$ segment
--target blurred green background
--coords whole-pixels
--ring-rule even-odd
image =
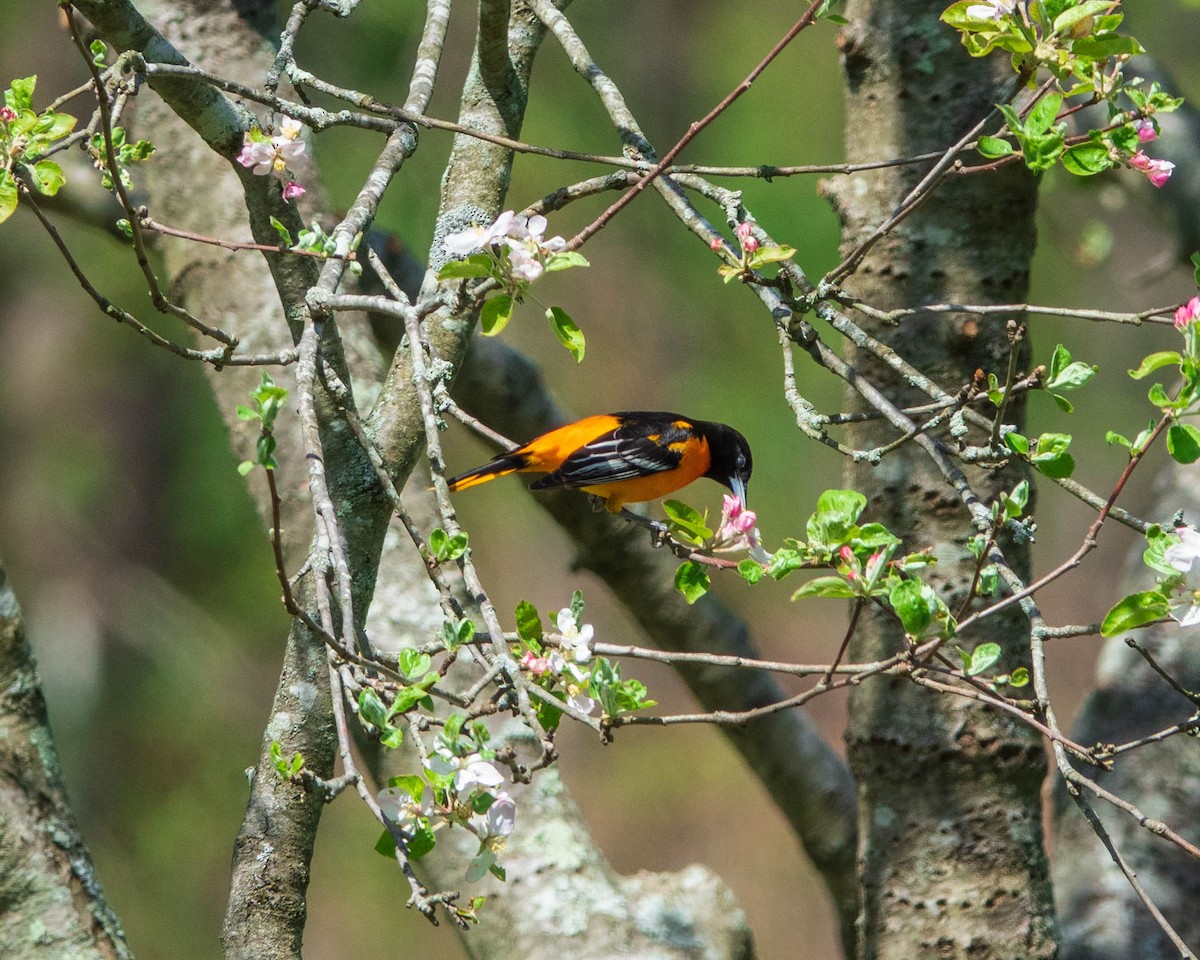
[[[109,322],[85,298],[31,216],[21,211],[0,230],[0,548],[29,620],[71,793],[106,887],[139,957],[188,960],[217,956],[230,855],[286,635],[269,555],[201,371]],[[539,360],[553,389],[580,414],[623,408],[671,409],[735,423],[757,451],[752,500],[769,543],[800,531],[820,489],[839,484],[836,455],[800,438],[782,398],[778,350],[769,320],[745,290],[719,283],[712,258],[649,192],[587,245],[592,268],[549,278],[535,293],[567,309],[588,334],[588,359],[578,368],[553,339],[533,303],[521,308],[504,336]],[[565,736],[561,768],[613,865],[623,872],[707,863],[731,884],[753,924],[761,958],[837,956],[830,910],[793,837],[719,732],[690,728],[627,731],[608,749],[576,734]],[[801,5],[773,0],[741,5],[700,0],[645,0],[635,8],[580,1],[570,15],[598,61],[621,87],[652,141],[664,149],[740,80],[793,21]],[[1142,178],[1120,173],[1081,184],[1051,175],[1044,186],[1033,301],[1121,310],[1177,302],[1194,292]],[[452,932],[432,929],[404,909],[405,889],[390,864],[370,851],[378,831],[348,794],[328,809],[315,860],[306,952],[314,960],[355,955],[457,957],[463,954]],[[841,81],[832,27],[824,24],[793,45],[741,101],[689,148],[684,160],[714,163],[819,163],[841,159]],[[637,633],[596,584],[569,572],[570,548],[511,479],[485,487],[458,501],[489,586],[502,611],[522,597],[554,610],[580,585],[599,639],[636,643]],[[1033,332],[1039,362],[1061,341],[1102,370],[1086,394],[1086,412],[1068,423],[1043,396],[1032,400],[1033,428],[1075,432],[1081,480],[1105,492],[1122,460],[1102,443],[1106,427],[1134,434],[1151,414],[1125,368],[1171,340],[1171,331],[1037,321]],[[401,100],[423,4],[375,1],[344,22],[326,18],[302,36],[302,65],[345,85]],[[721,582],[719,593],[751,619],[764,655],[812,661],[830,657],[840,638],[844,612],[836,605],[790,605],[791,584]],[[534,143],[614,154],[619,144],[593,96],[550,40],[539,58],[524,139]],[[40,105],[85,78],[53,6],[41,0],[7,0],[0,42],[0,81],[37,72]],[[837,225],[813,178],[732,182],[767,229],[799,250],[798,260],[812,276],[837,262]],[[1200,9],[1184,0],[1130,0],[1132,31],[1174,72],[1180,93],[1200,93]],[[380,225],[427,249],[449,136],[424,130],[421,149],[381,206]],[[1082,575],[1045,594],[1045,609],[1059,623],[1099,618],[1130,537],[1113,530]],[[104,233],[65,222],[67,239],[105,294],[145,317],[151,312],[131,258]],[[315,148],[336,204],[347,206],[381,144],[377,136],[335,130]],[[1051,490],[1041,500],[1038,567],[1051,568],[1077,545],[1088,511]],[[1054,692],[1068,718],[1089,687],[1097,640],[1063,641],[1053,649]],[[557,186],[595,174],[595,168],[520,156],[508,205],[520,208]],[[458,4],[433,115],[452,118],[473,32],[473,5]],[[664,706],[686,710],[688,696],[668,670],[638,670]],[[608,195],[555,215],[550,232],[570,235],[612,201]],[[456,427],[447,438],[451,468],[470,467],[488,452]],[[802,389],[824,410],[838,407],[837,385],[819,381],[800,359]],[[845,701],[828,695],[812,711],[838,748]],[[712,485],[688,493],[692,502],[717,507],[720,491]],[[1147,498],[1135,489],[1124,503],[1135,511]]]

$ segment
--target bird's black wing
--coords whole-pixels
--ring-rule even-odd
[[[690,438],[693,432],[687,422],[675,419],[635,419],[624,423],[613,431],[585,444],[565,459],[559,468],[531,485],[531,489],[586,487],[632,479],[676,468],[682,460],[682,450],[670,447]]]

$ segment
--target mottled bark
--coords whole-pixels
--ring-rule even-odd
[[[0,955],[9,960],[120,960],[132,957],[116,917],[105,898],[88,849],[68,803],[36,665],[26,638],[21,610],[0,561]]]
[[[1054,887],[1063,934],[1064,960],[1153,960],[1178,955],[1069,798],[1061,781],[1056,789]],[[1125,742],[1165,729],[1194,715],[1197,707],[1169,686],[1120,635],[1107,641],[1099,664],[1097,689],[1088,697],[1072,735],[1081,744]],[[1175,736],[1116,758],[1113,771],[1095,776],[1101,785],[1137,806],[1151,818],[1166,822],[1193,843],[1200,843],[1200,746],[1194,736]],[[1175,931],[1193,948],[1200,946],[1200,862],[1145,828],[1127,813],[1099,803],[1096,807],[1110,836]],[[1172,622],[1136,632],[1132,635],[1172,677],[1188,690],[1200,691],[1200,645],[1195,634]],[[1168,526],[1177,510],[1184,510],[1187,522],[1200,521],[1200,490],[1196,489],[1194,467],[1176,466],[1163,473],[1151,517]],[[1147,590],[1155,575],[1142,563],[1140,544],[1131,554],[1124,591]]]
[[[1043,958],[1055,955],[1055,930],[1042,836],[1039,788],[1047,767],[1038,736],[1012,719],[965,700],[933,694],[901,677],[868,679],[851,694],[848,751],[859,788],[859,865],[864,907],[858,929],[858,955],[866,960],[935,956],[947,958]],[[847,161],[863,162],[944,149],[958,139],[1014,87],[1012,76],[1000,81],[1002,63],[971,62],[954,35],[936,20],[944,5],[921,0],[862,0],[850,4],[842,42],[847,83]],[[1035,182],[1023,170],[1009,169],[994,177],[951,178],[928,202],[880,242],[844,286],[878,307],[913,306],[931,302],[1018,302],[1025,296],[1034,239]],[[973,531],[961,500],[916,445],[908,443],[874,466],[858,463],[847,470],[847,485],[868,493],[868,519],[882,521],[904,539],[907,549],[932,548],[940,561],[928,578],[954,612],[967,595],[975,566],[965,546]],[[892,330],[864,321],[869,330],[952,393],[979,368],[1004,376],[1009,350],[1003,321],[941,315],[909,320]],[[910,165],[857,174],[829,189],[842,220],[844,252],[849,250],[889,216],[929,167]],[[1006,670],[1028,661],[1027,628],[1016,614],[989,619],[985,628],[959,640],[968,649],[985,640],[1002,644]],[[875,615],[866,617],[849,651],[854,660],[870,660],[903,650],[904,636],[896,623]],[[901,406],[917,395],[862,351],[851,351],[849,359]],[[976,492],[986,501],[1018,482],[1019,472],[971,473]],[[856,447],[871,447],[895,437],[882,423],[855,428],[850,438]],[[1024,551],[1007,542],[1001,545],[1019,572],[1029,565]],[[1007,421],[1021,417],[1011,406]]]

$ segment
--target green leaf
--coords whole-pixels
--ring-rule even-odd
[[[933,617],[929,600],[929,595],[932,591],[925,583],[917,579],[899,581],[892,589],[889,596],[889,601],[902,623],[906,634],[918,640],[932,622]]]
[[[767,572],[774,580],[780,580],[795,570],[803,567],[805,562],[804,558],[798,550],[785,547],[776,552],[772,557],[768,565]]]
[[[967,676],[976,676],[983,673],[999,660],[1003,651],[999,644],[991,642],[981,644],[972,652],[970,664],[966,671]]]
[[[1179,365],[1183,362],[1181,355],[1175,351],[1158,351],[1145,357],[1137,369],[1128,371],[1130,377],[1136,380],[1141,380],[1157,369],[1170,365]]]
[[[471,255],[463,259],[451,261],[443,265],[438,273],[438,280],[455,279],[483,278],[491,276],[494,269],[494,262],[490,256],[480,253]]]
[[[511,319],[514,307],[514,300],[512,296],[507,294],[501,294],[487,300],[480,312],[480,320],[482,331],[485,336],[494,336],[499,334],[507,325]]]
[[[1165,618],[1169,613],[1168,599],[1158,590],[1132,594],[1124,598],[1109,610],[1101,624],[1101,636],[1111,637],[1133,628]]]
[[[1028,670],[1023,665],[1013,670],[1009,677],[1008,684],[1010,686],[1018,688],[1028,685],[1030,678]]]
[[[293,244],[293,238],[288,229],[279,219],[274,216],[270,216],[269,221],[280,237],[283,245],[290,248]]]
[[[25,169],[30,173],[35,188],[45,196],[55,196],[66,181],[61,167],[55,162],[51,160],[42,160]]]
[[[1114,56],[1142,54],[1146,51],[1134,37],[1111,35],[1103,37],[1087,37],[1074,41],[1070,47],[1071,53],[1078,57],[1090,60],[1102,61]]]
[[[752,269],[771,263],[787,261],[792,259],[796,254],[796,249],[790,246],[782,245],[763,247],[759,249],[750,257],[748,264]]]
[[[1063,96],[1055,91],[1050,91],[1040,99],[1029,113],[1025,123],[1025,131],[1031,135],[1039,135],[1048,133],[1053,126],[1063,102]]]
[[[1167,436],[1167,448],[1169,453],[1179,464],[1190,464],[1196,462],[1200,457],[1200,430],[1191,424],[1175,423],[1169,428]]]
[[[857,491],[836,489],[823,492],[818,499],[817,510],[807,521],[807,535],[810,542],[828,547],[836,547],[847,541],[853,534],[856,523],[867,503],[866,497]]]
[[[531,646],[535,653],[540,653],[540,643],[543,637],[543,626],[536,607],[530,601],[522,600],[517,604],[515,612],[516,626],[519,639],[527,646]]]
[[[1194,269],[1194,280],[1198,287],[1200,287],[1200,252],[1196,252],[1191,255],[1190,259]]]
[[[747,558],[739,562],[737,569],[740,575],[750,584],[755,584],[761,580],[766,572],[761,564],[754,560]]]
[[[571,613],[577,624],[582,624],[585,605],[583,594],[581,590],[577,589],[573,592],[569,607]]]
[[[0,170],[0,224],[8,219],[17,208],[18,200],[18,189],[15,182],[7,170]]]
[[[43,144],[51,144],[67,135],[75,128],[77,121],[75,117],[71,115],[48,110],[39,116],[31,129],[31,133]]]
[[[1084,20],[1099,13],[1103,13],[1106,9],[1112,6],[1111,0],[1087,0],[1078,6],[1069,9],[1058,15],[1053,22],[1052,33],[1057,34],[1065,33],[1072,27]]]
[[[888,546],[900,544],[900,539],[893,534],[882,524],[873,522],[861,525],[853,539],[853,546],[868,549],[873,552]]]
[[[416,679],[425,675],[432,667],[432,660],[430,656],[411,648],[405,648],[399,653],[398,662],[400,672],[410,679]]]
[[[682,593],[689,605],[694,603],[708,592],[710,584],[710,577],[702,565],[693,561],[684,561],[677,570],[674,579],[675,589]]]
[[[239,474],[244,477],[248,475],[258,465],[254,460],[245,460],[238,464],[237,470]]]
[[[1012,132],[1020,137],[1024,137],[1025,131],[1024,125],[1019,115],[1011,105],[1007,104],[997,104],[997,107],[1005,118],[1008,126]]]
[[[1171,408],[1175,406],[1175,402],[1170,398],[1162,384],[1156,383],[1150,387],[1147,394],[1149,402],[1158,407],[1165,409]]]
[[[434,558],[440,562],[455,561],[465,553],[469,543],[468,536],[465,532],[460,532],[450,537],[446,531],[439,527],[430,532],[428,543],[428,547]]]
[[[1015,432],[1010,432],[1004,435],[1005,444],[1015,452],[1022,455],[1028,455],[1029,451],[1029,442],[1028,438]]]
[[[1106,147],[1100,144],[1084,143],[1070,148],[1063,152],[1061,159],[1063,167],[1071,174],[1082,177],[1091,176],[1102,172],[1112,167],[1113,162]]]
[[[547,259],[544,268],[546,272],[554,272],[576,267],[588,267],[591,263],[582,255],[573,251],[552,253]]]
[[[422,825],[413,830],[412,835],[407,844],[408,857],[412,860],[418,860],[432,851],[436,844],[436,839],[432,830],[427,826]]]
[[[582,362],[585,351],[585,339],[583,333],[565,311],[555,306],[547,309],[546,315],[552,330],[559,341],[571,354],[578,364]]]
[[[995,159],[1009,155],[1014,152],[1014,146],[1008,141],[1000,138],[989,136],[980,136],[977,145],[978,152],[988,159]]]
[[[358,700],[358,710],[360,718],[366,723],[382,731],[389,726],[387,709],[376,691],[369,687],[363,687],[360,692]]]
[[[4,95],[4,99],[7,106],[16,111],[33,110],[33,94],[36,87],[37,76],[33,75],[25,78],[14,79]]]
[[[694,545],[702,543],[713,536],[713,531],[706,525],[704,516],[694,508],[684,502],[668,498],[662,505],[673,534],[677,534],[678,538]]]
[[[858,596],[842,577],[835,576],[825,576],[814,578],[804,584],[794,592],[791,598],[793,601],[810,597],[816,597],[840,599],[852,598]]]

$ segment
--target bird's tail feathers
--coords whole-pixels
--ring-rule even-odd
[[[521,470],[527,466],[528,461],[526,456],[522,454],[510,454],[495,459],[479,467],[456,476],[448,480],[449,489],[453,492],[457,492]]]

